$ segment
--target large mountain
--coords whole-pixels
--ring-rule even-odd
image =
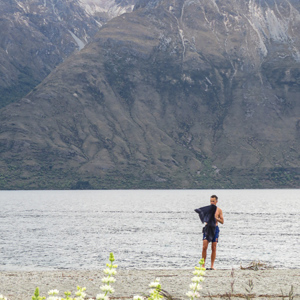
[[[0,114],[1,188],[150,188],[256,188],[299,187],[300,113],[300,6],[299,1],[253,0],[178,0],[153,0],[149,1],[138,1],[133,12],[113,19],[100,29],[90,44],[68,58],[58,67],[33,91],[21,100],[2,109]]]
[[[131,1],[122,1],[122,5],[116,0],[75,0],[71,1],[43,0],[1,0],[0,7],[0,83],[0,108],[11,102],[16,100],[25,95],[40,82],[59,64],[67,57],[75,51],[82,49],[86,43],[87,44],[102,25],[110,19],[118,15],[133,9]]]

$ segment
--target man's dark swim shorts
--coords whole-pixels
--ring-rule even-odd
[[[219,234],[220,231],[218,226],[216,226],[215,234],[213,239],[212,242],[218,242]],[[203,240],[205,240],[206,239],[205,234],[204,232],[203,234]]]

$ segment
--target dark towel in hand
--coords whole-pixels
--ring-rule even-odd
[[[210,242],[213,240],[215,234],[216,226],[215,211],[216,213],[217,206],[213,205],[209,205],[209,206],[202,207],[194,210],[197,212],[202,223],[207,223],[203,231],[205,234],[206,239]]]

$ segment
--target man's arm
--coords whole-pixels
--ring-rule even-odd
[[[224,219],[222,210],[221,210],[219,207],[215,217],[216,221],[222,223],[220,224],[224,224]]]

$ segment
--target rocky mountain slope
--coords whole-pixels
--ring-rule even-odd
[[[122,14],[127,13],[132,11],[137,0],[79,0],[79,5],[84,8],[87,13],[93,16],[98,19],[101,23],[105,23],[111,19]]]
[[[82,49],[105,22],[110,19],[120,14],[133,9],[132,3],[124,1],[121,5],[114,0],[80,0],[68,1],[46,0],[2,0],[0,4],[0,24],[1,30],[0,35],[1,39],[0,48],[0,108],[11,102],[16,100],[25,95],[34,87],[39,83],[60,63],[73,52]]]
[[[1,188],[152,188],[266,188],[299,187],[300,101],[300,6],[297,1],[255,0],[193,0],[158,0],[137,2],[133,12],[113,19],[100,29],[92,42],[79,52],[69,57],[44,80],[36,89],[20,101],[3,108],[0,113]]]

